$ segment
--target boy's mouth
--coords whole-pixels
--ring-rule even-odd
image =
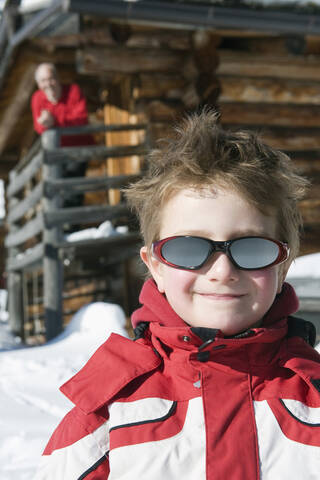
[[[245,294],[222,293],[221,293],[196,293],[202,297],[214,300],[237,300],[245,296]]]

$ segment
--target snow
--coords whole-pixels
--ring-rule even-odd
[[[311,254],[299,257],[293,262],[289,269],[287,277],[288,279],[293,278],[305,278],[320,279],[320,253]]]
[[[14,338],[10,333],[4,308],[6,301],[6,292],[0,289],[0,461],[0,480],[30,480],[34,478],[41,454],[52,432],[64,415],[72,406],[71,402],[59,392],[59,387],[79,370],[94,352],[108,337],[112,331],[127,337],[125,327],[125,316],[120,306],[101,302],[89,304],[78,311],[60,336],[43,346],[37,347],[26,347],[21,345],[18,338]],[[288,281],[304,281],[308,279],[314,284],[320,281],[320,253],[298,258],[289,270]],[[105,224],[100,233],[105,234],[109,227]],[[100,235],[96,232],[86,232],[89,234]],[[320,343],[317,348],[320,353]]]
[[[10,334],[6,322],[1,322],[0,331],[0,480],[32,480],[34,476],[42,452],[52,432],[64,415],[72,406],[71,402],[59,392],[59,387],[79,370],[94,352],[108,337],[112,331],[127,337],[125,326],[125,314],[119,305],[97,302],[83,307],[74,316],[71,322],[60,336],[43,346],[22,348]]]

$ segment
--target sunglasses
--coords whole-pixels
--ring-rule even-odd
[[[238,269],[247,270],[257,270],[266,268],[287,261],[290,251],[288,244],[272,239],[266,237],[250,236],[238,238],[226,241],[215,241],[205,238],[185,235],[187,236],[176,236],[170,237],[157,241],[152,244],[152,255],[161,262],[171,267],[186,270],[199,270],[213,254],[217,252],[222,252],[226,254],[230,260]]]

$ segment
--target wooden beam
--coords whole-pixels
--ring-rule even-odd
[[[291,105],[260,103],[229,102],[227,103],[220,103],[219,108],[221,115],[221,120],[223,124],[256,125],[268,125],[292,127],[320,127],[320,111],[319,106],[313,105]]]
[[[35,236],[43,230],[44,223],[43,220],[43,216],[42,212],[39,212],[34,219],[31,220],[27,223],[20,229],[17,232],[11,233],[6,237],[5,242],[5,247],[9,248],[21,245],[22,244],[29,239]]]
[[[107,156],[118,157],[124,157],[132,155],[143,155],[147,152],[145,143],[138,145],[120,146],[106,147],[102,145],[75,147],[66,147],[58,148],[46,153],[46,163],[54,164],[55,162],[64,163],[67,161],[71,160],[75,162],[80,162],[87,161],[92,159],[96,160]]]
[[[218,75],[220,81],[221,89],[221,93],[218,100],[222,103],[229,102],[250,102],[254,103],[259,102],[264,103],[320,105],[320,88],[319,81],[297,80],[293,80],[289,78],[276,78],[240,77],[224,75]]]
[[[19,220],[32,208],[39,203],[42,197],[43,193],[43,183],[38,183],[36,187],[31,191],[29,193],[27,197],[22,201],[17,203],[15,207],[9,210],[7,217],[7,222],[13,223]]]
[[[305,159],[293,159],[293,163],[297,168],[300,173],[304,175],[311,175],[311,176],[315,173],[320,172],[320,158],[313,160],[307,158]]]
[[[30,99],[30,97],[34,89],[34,76],[35,64],[30,64],[26,70],[17,86],[10,103],[6,110],[2,116],[0,126],[0,154],[4,151],[6,143],[24,111],[28,106]]]
[[[293,128],[290,132],[288,128],[288,130],[283,130],[267,129],[261,133],[261,136],[264,141],[274,147],[283,150],[305,150],[320,149],[320,138],[319,134],[313,131],[307,132],[300,131],[295,132]]]
[[[320,214],[319,216],[320,208],[320,198],[316,198],[318,199],[310,199],[304,200],[299,203],[299,209],[302,215],[304,224],[311,226],[318,227],[319,229],[320,225]]]
[[[43,151],[39,151],[20,173],[15,175],[11,175],[10,182],[7,190],[7,194],[9,198],[13,196],[22,189],[29,180],[37,173],[40,168],[42,164],[43,158]]]
[[[114,206],[95,206],[75,207],[58,209],[45,213],[45,222],[48,228],[66,223],[71,224],[84,224],[108,220],[128,215],[130,210],[127,204],[118,204]]]
[[[125,234],[113,235],[108,237],[104,237],[93,239],[86,239],[70,242],[62,241],[57,244],[57,247],[66,250],[75,249],[75,254],[79,253],[80,250],[80,255],[84,253],[89,246],[92,253],[99,252],[98,255],[102,253],[112,252],[116,247],[121,246],[123,247],[134,244],[141,243],[141,235],[137,232],[129,232]]]
[[[310,80],[318,81],[320,77],[320,63],[316,57],[300,57],[289,56],[277,57],[276,54],[269,55],[253,54],[245,52],[230,51],[219,49],[220,63],[216,72],[219,75],[232,75],[238,77],[245,77],[282,78],[291,79]]]
[[[145,72],[164,72],[164,73],[181,71],[187,55],[185,52],[153,48],[147,49],[120,47],[113,47],[98,48],[88,47],[77,51],[77,68],[79,73],[84,74],[95,74],[100,75],[104,73],[112,72],[125,74],[129,74]]]
[[[153,74],[141,73],[138,78],[136,83],[137,83],[133,90],[133,96],[135,99],[144,98],[174,98],[183,94],[183,89],[185,88],[187,83],[183,76],[178,74],[155,73]]]
[[[264,125],[250,125],[242,124],[244,125],[224,124],[222,121],[223,126],[228,129],[245,129],[258,132],[259,136],[267,143],[276,148],[286,151],[294,151],[319,150],[320,148],[320,131],[318,127],[302,128],[303,127],[294,128],[279,126],[274,126],[270,125],[265,127]]]
[[[16,271],[14,270],[20,271],[24,269],[29,268],[34,265],[40,263],[43,257],[44,251],[44,247],[43,243],[39,243],[31,249],[24,253],[19,256],[13,257],[8,258],[6,266],[7,271]]]
[[[55,180],[46,182],[45,189],[46,194],[50,196],[54,193],[61,192],[64,196],[75,193],[84,193],[88,191],[95,191],[104,190],[110,188],[122,188],[129,183],[139,179],[141,175],[126,175],[121,175],[110,177],[91,177],[64,179]]]

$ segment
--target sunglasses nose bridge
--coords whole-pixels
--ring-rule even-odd
[[[228,247],[228,242],[222,241],[213,241],[212,239],[211,244],[212,251],[215,252],[213,253],[220,252],[227,253]]]

